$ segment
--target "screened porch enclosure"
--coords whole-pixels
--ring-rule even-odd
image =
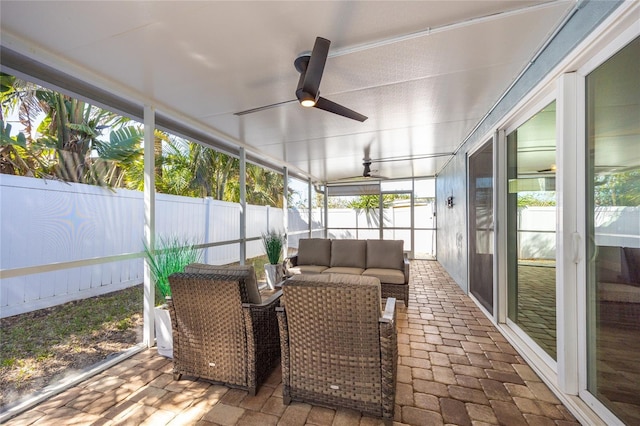
[[[615,425],[640,423],[636,333],[640,328],[640,4],[636,1],[545,0],[453,2],[122,2],[117,9],[107,2],[3,0],[0,28],[0,94],[2,101],[0,152],[0,316],[2,324],[0,421],[34,424],[77,419],[79,423],[206,422],[235,424],[320,423],[371,424],[378,420],[333,408],[284,403],[282,369],[275,369],[258,395],[198,380],[174,380],[170,362],[156,355],[154,308],[164,300],[155,285],[147,253],[173,237],[180,248],[195,246],[199,262],[215,265],[253,265],[261,289],[265,291],[263,233],[272,231],[285,237],[279,262],[296,253],[303,239],[362,240],[401,240],[411,269],[406,304],[397,304],[398,355],[394,421],[400,424],[563,424]],[[307,72],[293,65],[302,56],[312,56],[319,38],[329,41],[322,71],[315,67],[315,93],[304,93]],[[364,122],[321,108],[329,100],[366,116]],[[87,359],[87,364],[53,368],[66,355]],[[313,98],[317,108],[302,108],[301,99]],[[340,241],[337,245],[355,247],[362,242]]]

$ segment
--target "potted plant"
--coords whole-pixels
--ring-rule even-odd
[[[172,359],[173,348],[172,327],[169,312],[167,308],[166,300],[171,298],[171,291],[168,277],[172,274],[184,271],[185,266],[199,261],[201,253],[192,242],[175,236],[171,237],[159,238],[154,251],[145,244],[144,251],[150,267],[150,271],[156,287],[156,300],[158,304],[154,311],[155,317],[155,323],[156,341],[159,354]]]
[[[265,233],[262,233],[262,239],[265,251],[269,261],[269,264],[264,264],[265,273],[267,284],[270,289],[274,289],[276,284],[282,281],[284,275],[283,266],[279,263],[285,241],[285,238],[283,234],[275,230],[271,230]]]

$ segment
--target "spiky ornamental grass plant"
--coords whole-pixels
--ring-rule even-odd
[[[284,239],[284,235],[280,232],[273,229],[265,233],[262,233],[262,239],[264,248],[270,264],[274,265],[278,263],[281,255],[285,240]]]
[[[144,248],[146,256],[149,262],[151,273],[155,282],[156,288],[162,297],[163,302],[166,297],[171,296],[171,291],[168,278],[171,274],[184,271],[185,266],[199,261],[202,253],[200,249],[196,248],[196,244],[189,240],[182,239],[176,236],[160,237],[156,245],[155,251],[153,251],[145,244]]]

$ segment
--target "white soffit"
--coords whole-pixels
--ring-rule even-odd
[[[542,2],[538,1],[307,2],[226,2],[204,1],[188,2],[100,1],[90,2],[26,1],[2,1],[1,28],[4,41],[19,52],[38,60],[40,50],[63,71],[78,74],[89,82],[111,81],[130,95],[155,104],[158,109],[187,116],[204,126],[247,144],[258,154],[304,172],[323,182],[360,174],[365,147],[369,147],[372,158],[383,158],[452,152],[518,75],[575,3],[571,1]],[[292,62],[299,53],[311,49],[316,35],[331,39],[332,45],[320,88],[322,95],[370,117],[362,124],[323,111],[302,109],[296,102],[239,117],[235,112],[293,99],[298,76]],[[381,166],[390,177],[434,175],[447,157],[385,163]],[[387,44],[379,41],[397,40]]]

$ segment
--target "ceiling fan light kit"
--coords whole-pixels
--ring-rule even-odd
[[[307,97],[300,100],[301,105],[304,107],[313,107],[316,105],[316,101],[312,98]]]

